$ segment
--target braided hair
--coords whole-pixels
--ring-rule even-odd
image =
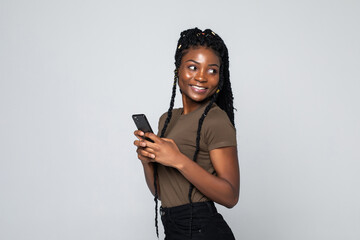
[[[193,156],[193,161],[196,162],[200,147],[200,135],[203,123],[213,104],[216,103],[220,108],[226,112],[233,126],[234,124],[234,116],[233,97],[229,72],[229,60],[227,47],[222,39],[210,29],[207,29],[203,31],[197,28],[193,28],[181,32],[177,47],[175,54],[175,64],[174,79],[170,104],[165,122],[161,131],[160,138],[164,137],[169,123],[171,121],[176,93],[176,87],[178,79],[178,70],[181,64],[182,57],[188,52],[189,48],[193,47],[202,46],[210,48],[216,53],[220,61],[220,65],[218,90],[210,97],[209,102],[199,120],[196,139],[196,149]],[[159,237],[158,228],[158,207],[157,164],[154,164],[154,179],[155,195],[154,199],[155,203],[155,223],[157,236]],[[194,186],[190,183],[188,196],[189,202],[192,207],[192,201],[191,197]],[[191,215],[190,226],[190,234],[191,232],[192,217]]]

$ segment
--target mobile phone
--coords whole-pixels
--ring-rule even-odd
[[[145,133],[149,132],[152,133],[153,133],[152,129],[145,115],[146,114],[133,114],[132,117],[134,121],[136,126],[137,126],[137,129],[143,131]],[[146,140],[149,141],[153,142],[154,141],[149,138],[145,137]]]

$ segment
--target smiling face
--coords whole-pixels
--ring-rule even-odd
[[[202,46],[189,48],[183,56],[181,62],[178,72],[179,80],[179,86],[181,90],[184,110],[184,114],[188,113],[195,109],[204,101],[208,100],[208,98],[214,94],[217,89],[219,82],[220,60],[214,51],[210,48]]]

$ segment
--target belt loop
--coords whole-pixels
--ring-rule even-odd
[[[160,216],[163,216],[164,214],[163,208],[160,206]]]
[[[160,216],[162,216],[166,215],[166,209],[164,209],[161,205],[160,208]]]

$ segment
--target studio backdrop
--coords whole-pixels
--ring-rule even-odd
[[[167,111],[170,101],[176,44],[182,30],[195,27],[210,28],[221,36],[229,48],[231,80],[234,94],[235,117],[241,177],[240,201],[233,209],[217,206],[230,225],[237,239],[248,240],[360,239],[360,175],[360,125],[360,31],[360,5],[358,1],[309,0],[301,1],[202,1],[114,1],[78,0],[50,1],[0,0],[0,240],[43,240],[156,239],[154,220],[154,200],[146,185],[141,164],[133,146],[135,126],[130,116],[135,113],[145,113],[155,130],[160,116]],[[178,96],[174,107],[180,107],[182,102]],[[164,237],[161,225],[160,238]]]

